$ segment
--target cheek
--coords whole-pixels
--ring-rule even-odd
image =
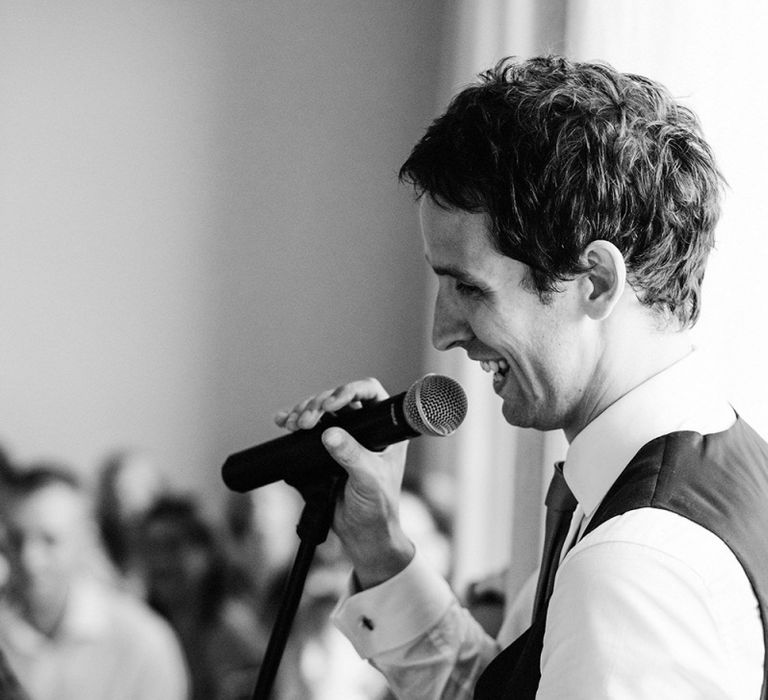
[[[49,553],[48,563],[51,569],[61,572],[66,575],[73,574],[80,570],[85,558],[83,553],[79,549],[71,547],[65,544],[52,548]]]
[[[579,401],[583,395],[590,381],[595,361],[594,349],[573,328],[570,333],[556,335],[549,339],[549,380],[550,390],[562,407],[568,407]]]
[[[516,356],[523,354],[527,343],[530,339],[530,333],[526,333],[524,326],[513,314],[497,311],[484,305],[479,305],[474,309],[472,314],[467,317],[474,334],[482,343],[507,356],[514,360]]]
[[[560,332],[559,328],[548,326],[543,319],[538,324],[534,324],[526,343],[520,344],[520,361],[523,365],[522,371],[527,374],[535,392],[543,397],[553,398],[567,391],[577,369],[578,359],[574,344],[568,334]]]

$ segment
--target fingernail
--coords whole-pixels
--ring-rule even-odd
[[[311,427],[311,416],[305,412],[301,414],[298,418],[296,422],[297,422],[298,427],[305,429]]]
[[[339,446],[342,442],[342,433],[338,429],[330,428],[323,433],[322,437],[323,443],[329,447],[334,447]]]

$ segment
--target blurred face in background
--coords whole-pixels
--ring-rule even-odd
[[[33,492],[8,499],[5,516],[8,554],[11,568],[10,581],[11,592],[33,623],[38,618],[49,618],[62,610],[73,578],[83,566],[90,543],[91,530],[89,524],[87,504],[82,494],[65,484],[55,483],[40,487]]]
[[[123,519],[128,520],[141,517],[147,511],[164,488],[164,479],[154,464],[146,456],[139,454],[134,454],[125,457],[113,476],[113,483],[109,486],[114,492],[114,500],[120,511],[119,516]]]
[[[146,565],[147,587],[153,597],[165,605],[174,606],[185,603],[179,596],[193,597],[199,594],[209,569],[211,556],[208,547],[191,537],[186,524],[171,517],[162,517],[150,521],[145,528]]]

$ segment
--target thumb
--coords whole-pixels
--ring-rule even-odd
[[[343,467],[347,470],[359,468],[362,455],[362,447],[349,433],[342,429],[337,427],[332,427],[323,432],[321,439],[326,449],[333,458]]]

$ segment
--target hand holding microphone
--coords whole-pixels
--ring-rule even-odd
[[[389,578],[407,565],[413,555],[413,546],[400,528],[397,512],[404,467],[407,439],[423,434],[448,435],[460,425],[467,411],[466,395],[454,380],[438,375],[427,375],[401,394],[391,398],[376,379],[359,380],[316,395],[277,415],[275,423],[294,432],[230,456],[222,468],[223,479],[230,489],[245,491],[282,479],[295,482],[315,470],[341,465],[348,474],[347,481],[335,512],[333,526],[353,563],[359,583],[366,588]]]
[[[347,473],[347,481],[334,513],[333,527],[352,563],[361,586],[366,589],[389,578],[405,568],[413,557],[413,545],[400,527],[398,515],[399,496],[403,477],[408,442],[402,440],[381,451],[369,451],[348,430],[336,428],[324,430],[320,428],[323,438],[321,449],[332,457]],[[295,409],[285,418],[288,425],[295,424],[303,427],[328,418],[326,411],[337,413],[337,418],[351,418],[373,407],[381,406],[390,399],[387,392],[376,379],[365,379],[340,386],[328,396],[318,395],[318,401],[311,400],[300,410]]]
[[[328,464],[328,457],[320,438],[328,427],[337,426],[352,434],[360,444],[370,450],[382,450],[389,445],[424,434],[444,436],[453,432],[463,420],[467,407],[465,393],[454,380],[438,375],[427,375],[401,394],[390,398],[377,379],[367,379],[343,385],[330,392],[323,392],[296,405],[292,410],[276,415],[277,424],[296,432],[230,455],[221,469],[224,483],[232,490],[244,492],[281,479],[295,482]],[[332,412],[351,409],[337,415]]]

